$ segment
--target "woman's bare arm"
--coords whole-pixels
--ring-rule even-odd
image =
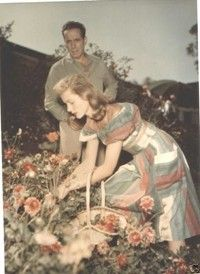
[[[95,183],[108,177],[112,175],[116,166],[118,162],[119,157],[122,149],[122,141],[117,141],[117,142],[107,145],[106,150],[105,160],[103,164],[95,169],[92,176],[91,183]]]

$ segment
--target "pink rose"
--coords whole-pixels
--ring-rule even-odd
[[[145,196],[140,199],[140,203],[139,205],[140,207],[144,212],[149,214],[149,212],[150,214],[154,206],[154,199],[150,196]]]
[[[119,254],[116,259],[116,262],[119,268],[123,268],[127,266],[128,262],[127,256],[122,254]]]
[[[142,239],[142,236],[140,231],[136,230],[132,230],[128,235],[128,241],[131,245],[136,246],[137,246],[141,243]]]
[[[155,230],[150,226],[146,226],[148,227],[144,227],[143,231],[142,229],[143,243],[146,245],[144,246],[148,246],[152,243],[155,243]]]
[[[24,194],[26,190],[25,186],[24,186],[20,184],[16,185],[13,189],[13,196],[16,197],[20,197],[24,195],[22,194]]]
[[[25,212],[29,214],[29,215],[33,217],[34,216],[39,212],[41,208],[41,204],[39,200],[35,197],[29,197],[29,199],[28,197],[24,203]]]

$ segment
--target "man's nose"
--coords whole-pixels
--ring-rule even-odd
[[[76,43],[74,42],[72,42],[72,48],[75,48],[76,47]]]

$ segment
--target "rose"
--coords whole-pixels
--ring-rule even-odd
[[[128,260],[126,255],[120,254],[116,257],[116,262],[118,267],[121,268],[123,268],[127,266]]]
[[[145,246],[149,246],[151,243],[155,243],[155,230],[150,226],[146,226],[148,227],[144,227],[143,231],[142,229],[142,234],[143,242]]]
[[[55,236],[48,231],[44,230],[43,231],[37,232],[34,236],[34,237],[36,241],[41,247],[41,251],[44,252],[50,253],[54,252],[58,252],[60,251],[62,246]]]
[[[36,166],[35,166],[30,162],[27,161],[22,164],[22,168],[24,172],[35,171],[36,171]]]
[[[115,226],[118,226],[119,224],[119,218],[114,214],[108,214],[107,216],[106,214],[104,221],[105,223],[110,222]]]
[[[25,212],[29,214],[30,216],[34,216],[39,212],[41,208],[41,204],[39,200],[35,197],[29,197],[29,199],[28,197],[24,203],[24,206]]]
[[[131,230],[133,231],[129,232],[128,236],[128,240],[129,244],[134,245],[132,246],[137,246],[141,243],[142,239],[142,236],[140,231],[138,230]]]
[[[186,263],[184,259],[180,258],[177,258],[173,259],[173,264],[174,262],[178,270],[178,273],[182,274],[186,274],[188,269]]]
[[[49,141],[50,142],[52,143],[57,141],[59,137],[58,133],[55,131],[53,132],[48,132],[50,133],[46,134],[46,137]]]
[[[52,154],[49,158],[50,163],[55,166],[55,165],[59,165],[59,164],[64,158],[64,156],[59,154],[58,155],[54,154]]]
[[[62,245],[58,242],[55,243],[51,245],[41,245],[41,251],[45,253],[54,253],[52,252],[56,253],[60,252],[60,251],[62,247]]]
[[[15,153],[15,149],[11,148],[13,149],[10,148],[9,149],[5,149],[4,152],[4,157],[6,160],[10,160],[13,159]]]
[[[24,195],[22,194],[24,194],[26,190],[25,186],[21,185],[23,184],[20,184],[16,185],[13,189],[13,196],[16,197],[20,197]]]
[[[116,232],[117,228],[118,230],[119,224],[119,217],[114,214],[110,214],[106,215],[102,220],[101,218],[100,222],[95,226],[102,230],[104,230],[111,233]]]
[[[139,206],[142,210],[143,211],[146,213],[149,213],[147,214],[151,213],[152,210],[154,206],[154,199],[150,196],[146,195],[148,196],[144,196],[140,199],[140,203]]]
[[[99,254],[104,255],[105,255],[109,252],[110,248],[110,247],[106,241],[104,241],[100,243],[97,245],[97,250]]]

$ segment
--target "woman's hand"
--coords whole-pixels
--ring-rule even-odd
[[[71,190],[70,187],[70,185],[66,179],[65,181],[58,186],[57,192],[57,196],[59,199],[60,200],[64,199],[68,194]]]
[[[65,198],[68,194],[70,191],[78,189],[86,186],[87,181],[89,173],[92,172],[92,168],[85,162],[84,162],[78,166],[77,167],[71,175],[66,178],[64,182],[59,185],[58,190],[58,195],[57,195],[60,200]]]

